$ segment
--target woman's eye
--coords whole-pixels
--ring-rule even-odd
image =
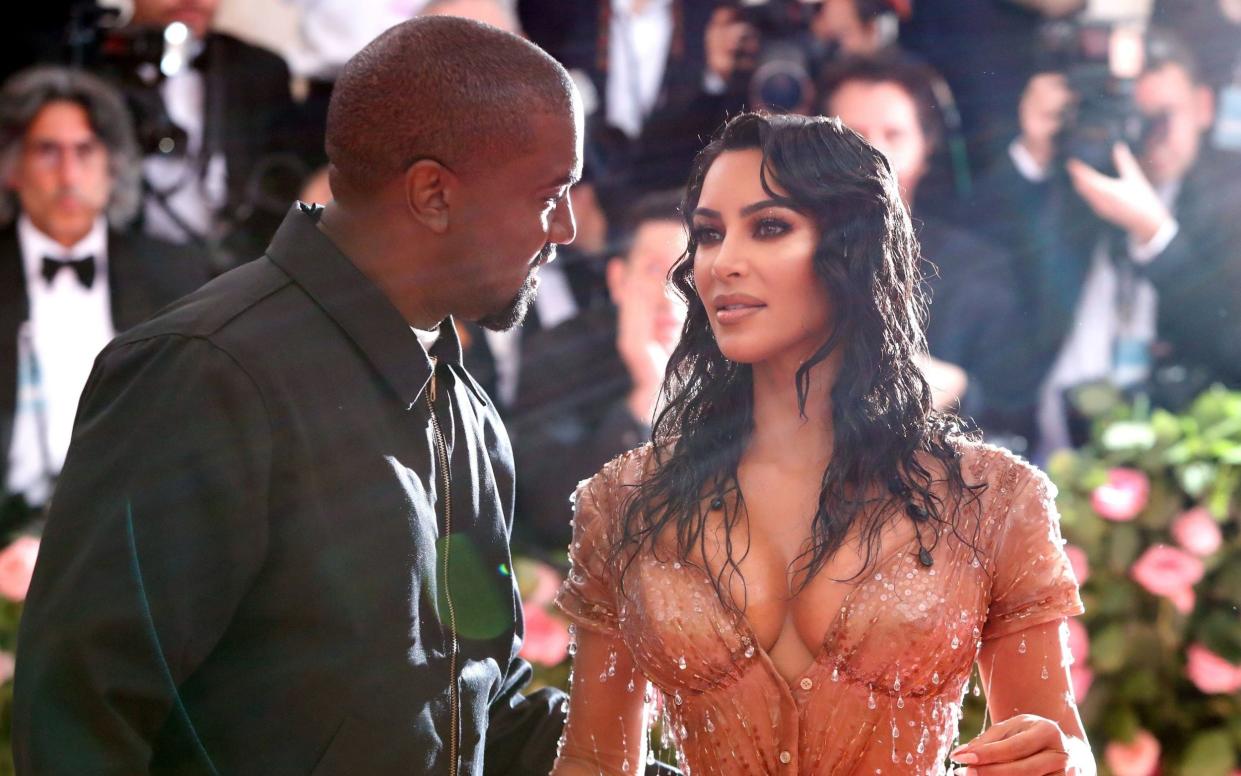
[[[692,233],[692,237],[695,243],[699,245],[708,245],[716,243],[720,241],[721,237],[717,230],[713,228],[704,226],[695,228]]]
[[[788,223],[782,220],[773,218],[764,218],[757,223],[755,229],[755,235],[760,238],[767,237],[776,237],[782,235],[788,231],[790,227]]]

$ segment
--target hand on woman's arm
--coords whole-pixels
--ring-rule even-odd
[[[979,658],[979,666],[988,701],[988,711],[993,723],[989,729],[951,754],[953,760],[963,766],[957,773],[967,773],[971,776],[1044,776],[1048,774],[1067,774],[1071,776],[1094,776],[1096,768],[1074,700],[1068,668],[1071,661],[1063,619],[1022,630],[984,642]]]
[[[644,700],[648,685],[646,679],[635,667],[628,649],[619,638],[579,626],[566,726],[562,736],[560,753],[552,772],[553,776],[634,775],[645,767],[647,727]]]

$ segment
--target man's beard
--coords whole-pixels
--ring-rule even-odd
[[[555,255],[555,244],[549,244],[541,251],[538,259],[530,269],[522,285],[512,299],[503,309],[480,318],[477,322],[483,328],[494,331],[506,331],[522,323],[537,293],[538,279],[536,272],[538,267],[554,259]]]

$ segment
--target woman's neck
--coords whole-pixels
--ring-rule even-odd
[[[780,363],[766,362],[753,366],[753,430],[746,454],[752,460],[777,463],[789,468],[809,468],[822,471],[831,457],[833,442],[831,394],[839,369],[840,358],[839,350],[811,369],[804,417],[799,407],[796,376],[800,361]]]

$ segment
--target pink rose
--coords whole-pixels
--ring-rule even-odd
[[[1178,549],[1164,545],[1154,545],[1141,555],[1130,570],[1132,578],[1152,594],[1169,597],[1180,612],[1184,613],[1192,610],[1194,603],[1193,585],[1200,581],[1204,573],[1204,567],[1201,560]]]
[[[542,606],[522,604],[525,624],[525,635],[519,655],[533,663],[545,666],[555,666],[566,660],[570,638],[567,627],[564,622],[550,615]]]
[[[1064,547],[1065,552],[1068,557],[1076,579],[1079,585],[1084,584],[1090,574],[1088,558],[1086,552],[1079,547],[1067,543]]]
[[[30,584],[39,548],[39,540],[33,537],[23,536],[13,541],[7,548],[0,552],[0,595],[14,602],[21,602],[25,600]]]
[[[1089,668],[1074,665],[1070,667],[1070,677],[1074,694],[1074,699],[1079,702],[1083,700],[1093,682],[1094,674]]]
[[[1157,772],[1161,750],[1158,740],[1146,730],[1139,730],[1130,743],[1114,741],[1108,744],[1105,750],[1105,761],[1115,776],[1152,776]]]
[[[1148,501],[1150,486],[1147,476],[1141,471],[1125,468],[1114,468],[1108,471],[1108,481],[1094,489],[1091,498],[1093,509],[1101,516],[1112,521],[1129,521],[1142,511]]]
[[[1171,527],[1172,536],[1182,548],[1199,557],[1206,557],[1216,552],[1222,544],[1222,535],[1218,525],[1205,508],[1199,507],[1185,512],[1174,521]]]
[[[1202,692],[1208,694],[1233,694],[1241,691],[1241,665],[1234,665],[1200,644],[1191,644],[1187,650],[1186,674],[1193,684]]]

